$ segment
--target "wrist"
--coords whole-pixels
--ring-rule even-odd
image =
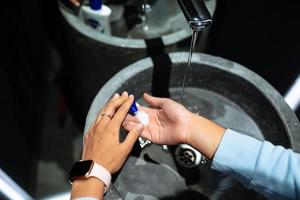
[[[105,193],[108,188],[110,184],[111,179],[111,175],[109,171],[105,168],[94,161],[92,160],[80,160],[74,164],[69,174],[69,179],[70,183],[72,183],[76,181],[84,181],[79,183],[86,183],[95,182],[94,179],[95,178],[106,186],[105,189]]]
[[[99,165],[100,165],[106,169],[110,174],[113,174],[114,172],[114,168],[115,168],[112,164],[111,159],[108,157],[100,156],[96,154],[91,154],[87,155],[83,155],[81,158],[81,160],[92,160]]]
[[[219,125],[201,116],[194,114],[192,114],[190,125],[189,133],[187,135],[187,144],[198,150],[200,152],[207,158],[211,160],[212,160],[213,157],[219,145],[224,134],[226,129]]]
[[[81,197],[94,197],[98,199],[101,199],[103,196],[105,189],[105,184],[101,181],[98,179],[94,177],[89,177],[88,179],[82,180],[75,180],[72,185],[72,188],[71,199],[73,199]]]
[[[201,120],[200,116],[196,114],[192,113],[190,113],[189,121],[188,126],[188,130],[186,134],[185,142],[184,143],[189,145],[192,146],[192,141],[193,141],[196,134],[198,134],[201,128],[202,127],[198,125],[202,122],[199,120]]]

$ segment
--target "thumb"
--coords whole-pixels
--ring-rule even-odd
[[[133,147],[135,143],[141,134],[144,127],[144,125],[140,124],[139,123],[136,127],[129,132],[124,142],[123,141],[123,145],[124,145],[128,148],[130,152]]]
[[[146,93],[145,93],[143,97],[144,97],[145,102],[147,103],[151,106],[157,108],[159,108],[163,106],[165,100],[164,98],[160,98],[151,96]]]

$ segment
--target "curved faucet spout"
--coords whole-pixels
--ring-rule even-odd
[[[184,15],[192,30],[199,31],[205,28],[211,24],[212,22],[212,18],[203,0],[177,0],[178,3]]]

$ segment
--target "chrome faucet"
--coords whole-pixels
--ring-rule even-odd
[[[205,28],[211,24],[212,20],[212,18],[203,0],[177,0],[178,3],[186,19],[189,24],[191,29],[195,31],[199,31]]]

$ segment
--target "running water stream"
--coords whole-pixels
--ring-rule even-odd
[[[188,59],[187,66],[185,70],[183,82],[182,87],[180,98],[180,102],[183,103],[183,97],[187,79],[190,66],[192,58],[192,56],[194,49],[197,39],[199,32],[198,30],[193,30],[193,32],[191,42],[189,54]]]

